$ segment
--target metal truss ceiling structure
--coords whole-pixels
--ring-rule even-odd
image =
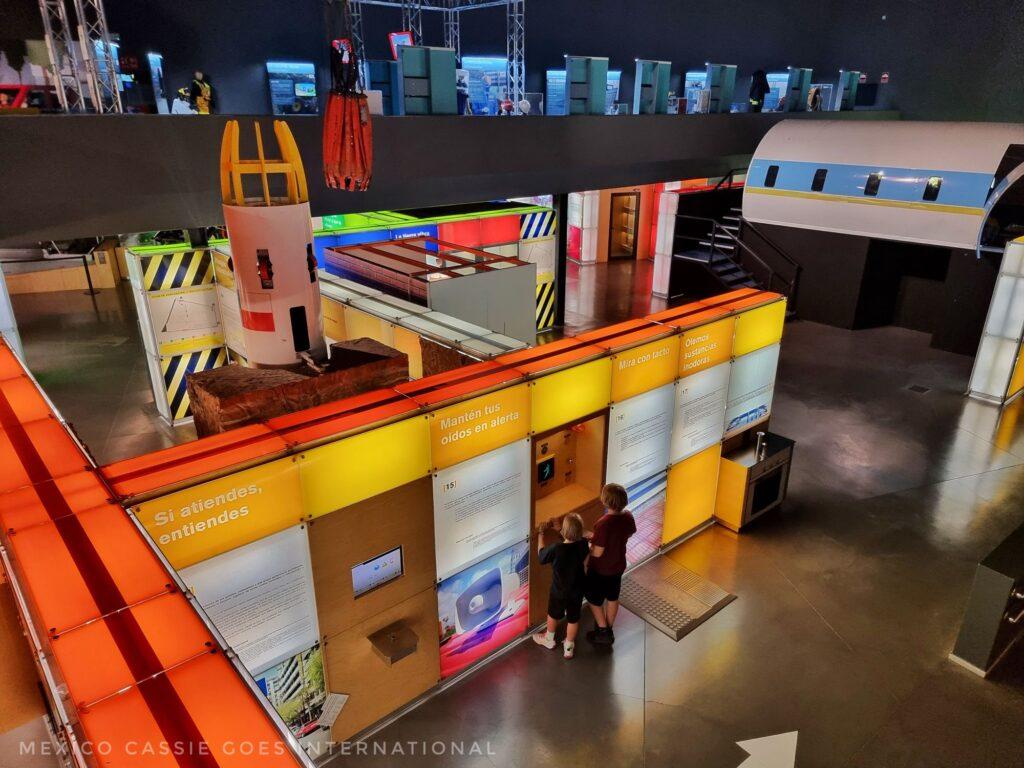
[[[397,7],[401,9],[403,27],[413,33],[414,43],[422,46],[422,11],[443,12],[444,46],[455,50],[457,59],[461,61],[460,15],[464,11],[486,8],[506,8],[507,26],[508,98],[513,103],[513,114],[521,114],[520,104],[525,94],[525,0],[350,0],[353,17],[353,36],[358,38],[356,55],[362,60],[362,15],[359,5],[371,5]]]
[[[72,37],[72,25],[69,20],[65,0],[39,0],[39,4],[55,88],[62,107],[66,112],[86,112],[90,107],[98,113],[121,113],[123,109],[118,79],[118,72],[102,0],[72,0],[77,30],[77,42]],[[83,89],[83,81],[88,87],[88,100]]]

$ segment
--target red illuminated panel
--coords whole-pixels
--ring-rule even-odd
[[[240,309],[241,323],[244,328],[255,331],[264,332],[273,332],[275,328],[274,316],[272,312],[257,312],[245,309]]]
[[[479,248],[483,242],[481,238],[481,219],[472,219],[471,220],[442,223],[438,224],[438,240],[473,248]],[[442,248],[442,252],[450,249]]]
[[[520,240],[520,214],[511,214],[502,216],[486,217],[479,220],[480,232],[480,244],[484,247],[514,242]]]

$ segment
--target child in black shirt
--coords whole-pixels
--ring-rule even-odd
[[[589,543],[584,539],[583,520],[578,514],[570,513],[563,518],[560,537],[564,540],[544,547],[544,532],[552,526],[549,522],[538,527],[538,555],[540,564],[551,564],[553,569],[553,580],[550,588],[546,631],[533,635],[534,642],[551,650],[556,647],[555,636],[556,624],[564,617],[567,621],[566,635],[564,643],[564,658],[573,659],[575,643],[585,587],[585,562],[589,553]]]

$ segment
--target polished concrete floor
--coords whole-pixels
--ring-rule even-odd
[[[1024,520],[1024,429],[1020,405],[1004,412],[964,399],[971,359],[932,350],[924,334],[893,328],[853,332],[797,321],[787,325],[771,428],[798,441],[787,504],[739,536],[716,526],[687,541],[667,555],[739,597],[678,644],[624,611],[613,652],[599,651],[582,644],[570,663],[529,643],[519,645],[373,736],[390,756],[339,756],[331,766],[615,766],[737,768],[748,755],[736,742],[797,731],[797,767],[995,768],[1024,766],[1024,647],[1018,647],[994,679],[982,680],[948,661],[977,560]],[[30,366],[102,461],[171,441],[174,435],[142,427],[152,408],[135,320],[123,297],[109,291],[93,311],[89,297],[32,301],[14,296]],[[649,268],[626,263],[571,270],[566,332],[571,333],[662,308],[648,298]],[[423,755],[424,744],[456,742],[466,754]]]
[[[195,439],[195,432],[191,424],[171,429],[159,418],[155,406],[143,344],[129,287],[125,284],[117,289],[103,289],[92,297],[80,291],[14,295],[11,300],[23,344],[26,361],[34,375],[65,418],[79,435],[98,463],[103,464]]]

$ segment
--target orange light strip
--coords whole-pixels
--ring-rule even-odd
[[[123,502],[152,497],[167,489],[186,486],[242,467],[274,459],[300,449],[304,444],[329,440],[453,400],[469,397],[518,380],[536,377],[588,359],[592,359],[756,306],[781,299],[780,294],[747,288],[731,292],[528,349],[507,353],[487,362],[471,365],[381,390],[362,394],[179,446],[104,466],[100,471]]]

